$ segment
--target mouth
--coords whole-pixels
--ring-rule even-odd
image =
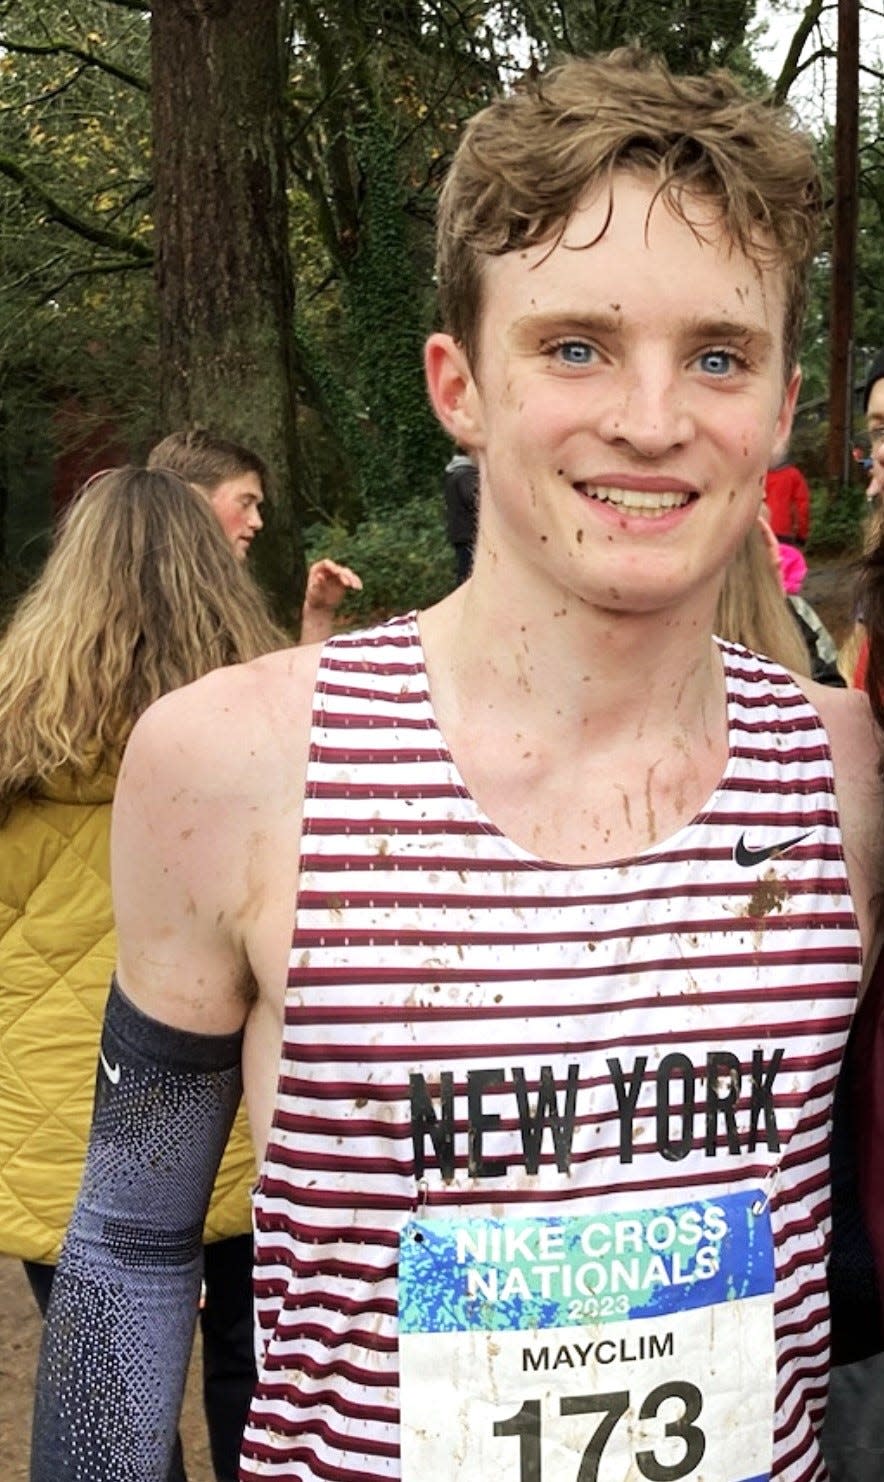
[[[629,514],[648,519],[660,518],[674,510],[682,508],[697,498],[696,492],[686,488],[681,490],[667,489],[654,490],[617,487],[576,482],[573,486],[582,496],[597,502],[608,504]]]

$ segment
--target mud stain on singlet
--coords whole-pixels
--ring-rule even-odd
[[[786,897],[788,893],[788,882],[778,877],[774,871],[773,870],[756,882],[745,908],[740,914],[751,920],[759,920],[774,913],[783,911]]]
[[[780,878],[772,870],[755,884],[747,904],[739,914],[753,922],[754,928],[753,938],[756,951],[761,947],[765,926],[765,919],[774,913],[783,911],[789,890],[788,882]]]

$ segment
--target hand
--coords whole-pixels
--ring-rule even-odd
[[[320,609],[330,612],[336,611],[348,590],[360,591],[363,586],[361,578],[351,569],[328,558],[323,558],[309,567],[304,603],[304,609]]]
[[[776,536],[771,526],[764,505],[757,516],[757,524],[760,529],[769,563],[781,582],[780,546]]]

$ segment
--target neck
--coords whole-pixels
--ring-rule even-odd
[[[721,689],[721,664],[711,640],[715,593],[704,592],[675,612],[627,613],[593,608],[566,590],[550,594],[539,604],[526,600],[526,593],[496,577],[489,581],[479,571],[474,578],[423,617],[422,628],[437,709],[475,717],[492,707],[498,718],[518,717],[518,730],[545,732],[550,744],[553,730],[565,749],[572,738],[584,741],[589,726],[596,741],[621,734],[635,737],[645,731],[692,733],[707,728]]]

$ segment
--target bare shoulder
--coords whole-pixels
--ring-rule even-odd
[[[819,713],[828,734],[833,761],[840,822],[855,904],[866,941],[870,940],[872,914],[871,902],[881,891],[884,880],[884,790],[881,779],[882,737],[873,720],[867,696],[859,691],[833,688],[796,676],[797,681]]]
[[[301,813],[318,650],[289,650],[212,674],[159,700],[138,722],[124,758],[112,816],[112,870],[120,981],[142,1010],[177,1026],[225,1034],[243,1024],[265,972],[270,921],[289,909],[296,882]]]
[[[819,713],[828,734],[840,793],[841,788],[858,792],[867,805],[871,798],[880,796],[878,767],[882,757],[882,738],[873,720],[867,696],[861,691],[821,685],[796,675],[800,686]]]
[[[120,782],[121,788],[143,780],[142,772],[152,781],[162,771],[179,784],[211,797],[234,783],[258,790],[270,778],[256,760],[268,761],[283,750],[287,756],[307,750],[319,649],[290,649],[268,655],[250,663],[221,669],[163,697],[142,716],[133,732],[125,755]]]

